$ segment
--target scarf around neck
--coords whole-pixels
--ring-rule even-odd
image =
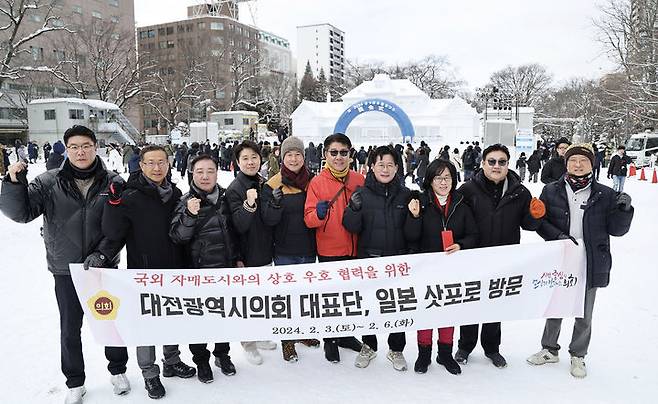
[[[281,168],[282,183],[287,186],[291,186],[300,190],[305,191],[307,187],[311,177],[312,176],[304,164],[300,170],[296,173],[288,169],[284,163]]]
[[[592,173],[587,174],[582,176],[577,176],[566,173],[565,177],[565,181],[571,188],[575,192],[583,189],[590,185],[592,181],[593,177]]]
[[[162,203],[166,204],[170,200],[173,195],[173,189],[172,185],[168,182],[166,178],[165,178],[160,186],[151,180],[145,175],[141,173],[142,178],[145,179],[148,184],[156,189],[162,202]]]
[[[344,179],[348,174],[350,170],[350,166],[348,165],[344,170],[340,171],[335,170],[331,165],[327,164],[326,167],[330,172],[332,176],[342,181],[344,181]]]

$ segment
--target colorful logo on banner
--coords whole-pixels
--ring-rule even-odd
[[[87,304],[94,318],[98,320],[116,320],[117,314],[120,304],[120,299],[110,294],[106,290],[102,290],[87,300]]]

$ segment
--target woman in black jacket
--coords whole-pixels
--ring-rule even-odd
[[[376,257],[405,254],[409,251],[403,232],[399,231],[403,227],[407,214],[407,206],[410,196],[410,191],[402,185],[397,173],[396,153],[391,146],[381,146],[376,149],[369,163],[371,169],[366,176],[365,185],[353,193],[345,210],[342,223],[349,232],[358,235],[357,250],[357,258]],[[406,370],[407,365],[402,352],[406,343],[404,332],[390,334],[388,340],[389,350],[387,357],[393,364],[395,369],[401,371]],[[367,335],[363,337],[364,344],[355,362],[355,366],[365,368],[376,355],[377,347],[377,339],[375,335]]]
[[[315,230],[307,228],[304,222],[304,208],[307,187],[313,175],[305,165],[304,146],[302,141],[298,137],[290,136],[283,141],[280,154],[282,158],[281,171],[269,179],[262,188],[262,197],[261,212],[263,223],[273,228],[274,244],[274,265],[284,265],[311,263],[316,262]],[[298,357],[295,347],[295,340],[282,340],[282,352],[284,360],[290,362],[296,362]],[[319,347],[319,341],[314,339],[305,339],[300,341],[308,346]],[[311,150],[315,151],[314,147],[308,146]]]
[[[236,266],[238,259],[235,244],[235,236],[229,226],[228,216],[230,212],[224,196],[224,189],[217,185],[218,162],[206,154],[201,154],[191,161],[192,184],[189,192],[180,199],[174,213],[170,228],[169,235],[174,243],[185,246],[187,268],[231,268]],[[211,383],[214,379],[212,370],[209,364],[210,353],[205,342],[190,345],[194,362],[197,366],[199,380],[204,383]],[[216,343],[214,349],[215,363],[225,375],[233,375],[236,371],[229,355],[230,346],[228,342]]]
[[[405,224],[405,235],[410,241],[419,243],[420,252],[439,252],[444,251],[450,254],[462,249],[476,248],[478,241],[478,232],[474,217],[470,207],[465,203],[463,195],[455,189],[457,185],[457,172],[455,166],[449,161],[437,159],[430,164],[423,186],[424,191],[418,200],[414,199],[409,204],[410,217]],[[461,374],[461,369],[452,356],[452,350],[454,327],[438,328],[438,353],[437,362],[445,367],[452,374]],[[428,330],[419,330],[417,334],[419,353],[415,366],[416,373],[425,373],[431,361],[432,337],[432,329]],[[452,244],[446,245],[451,240]]]

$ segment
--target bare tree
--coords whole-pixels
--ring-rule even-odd
[[[598,29],[600,41],[609,57],[617,64],[618,70],[624,77],[615,77],[615,85],[611,87],[604,86],[603,90],[607,92],[607,98],[611,101],[610,108],[617,109],[616,113],[627,115],[627,126],[654,126],[658,120],[658,33],[655,28],[658,24],[658,0],[607,0],[600,8],[600,15],[594,21],[594,25]]]
[[[293,99],[297,96],[295,87],[296,81],[294,75],[287,73],[271,73],[261,79],[263,94],[269,106],[264,112],[263,116],[261,116],[261,120],[268,124],[272,121],[278,121],[287,120],[292,112]]]
[[[6,79],[15,80],[24,77],[26,71],[35,70],[34,61],[27,57],[31,52],[27,47],[34,39],[55,31],[70,31],[61,18],[61,10],[58,6],[58,0],[0,0],[0,87]],[[28,22],[29,17],[41,23],[36,26]]]
[[[542,95],[547,91],[553,79],[544,66],[537,64],[528,64],[515,67],[509,66],[492,74],[489,81],[489,85],[495,87],[505,94],[514,98],[522,105],[532,105],[537,102]]]

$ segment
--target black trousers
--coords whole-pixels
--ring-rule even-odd
[[[406,344],[406,334],[403,332],[399,333],[393,333],[389,334],[388,339],[388,343],[389,349],[395,352],[402,352]],[[375,351],[377,351],[378,347],[378,343],[376,335],[366,335],[362,337],[362,341]]]
[[[318,262],[327,262],[340,261],[354,259],[357,257],[349,256],[322,256],[318,255]],[[324,338],[323,340],[325,343],[330,342],[336,342],[342,339],[349,339],[354,337],[339,337],[337,338]]]
[[[501,323],[499,322],[482,324],[480,339],[481,344],[484,350],[485,354],[489,354],[498,353],[501,340]],[[478,339],[479,324],[460,326],[460,338],[458,342],[458,348],[471,353],[476,346]]]
[[[208,363],[210,358],[210,352],[207,348],[207,343],[201,343],[199,344],[190,344],[189,347],[190,350],[193,355],[193,362],[198,365],[202,363]],[[215,343],[215,347],[212,353],[214,357],[219,357],[223,355],[228,355],[230,348],[230,344],[227,342],[223,342],[221,343]]]
[[[85,381],[84,362],[81,338],[81,330],[83,319],[83,311],[70,275],[54,275],[55,293],[59,310],[60,318],[61,369],[66,378],[66,385],[70,388],[82,386]],[[128,356],[126,347],[105,347],[105,355],[109,363],[107,368],[112,375],[125,373]]]

